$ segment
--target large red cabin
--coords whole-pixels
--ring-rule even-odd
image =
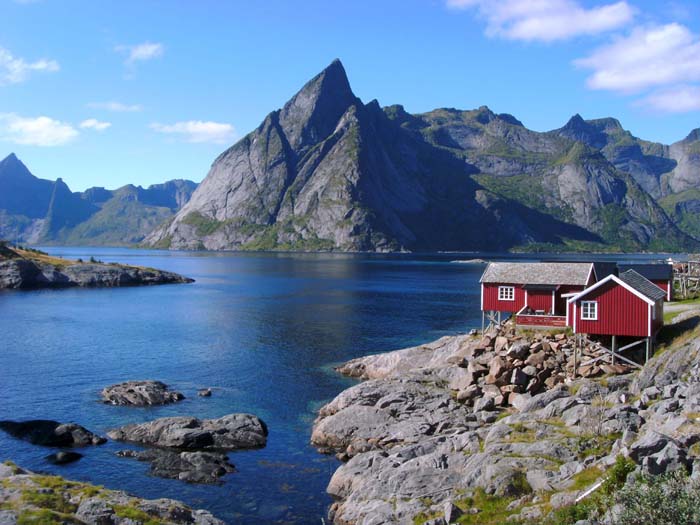
[[[634,270],[628,270],[617,276],[611,274],[568,300],[567,325],[572,327],[574,332],[595,335],[623,336],[638,338],[654,338],[663,325],[663,303],[667,293]]]
[[[546,326],[566,326],[566,300],[572,294],[578,293],[597,281],[593,263],[566,263],[562,262],[542,263],[515,263],[493,262],[488,264],[481,278],[481,312],[506,313],[515,314],[516,323],[523,325]]]

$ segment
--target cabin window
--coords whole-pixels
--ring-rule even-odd
[[[500,286],[498,290],[499,290],[498,295],[498,299],[502,301],[514,301],[514,286]]]
[[[581,301],[581,320],[598,320],[597,309],[597,305],[598,305],[597,301]]]

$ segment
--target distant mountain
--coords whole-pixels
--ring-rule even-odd
[[[542,133],[529,130],[512,115],[497,115],[485,107],[470,111],[443,109],[417,115],[408,114],[401,106],[380,107],[376,100],[364,105],[352,92],[343,65],[337,60],[306,84],[282,109],[270,113],[260,126],[215,159],[209,174],[174,218],[148,236],[146,242],[153,246],[188,249],[394,251],[398,250],[571,249],[674,250],[696,248],[699,242],[677,226],[652,195],[663,196],[657,174],[672,166],[677,182],[681,154],[663,150],[632,137],[613,120],[587,121],[575,116],[563,129]],[[639,153],[624,155],[623,142],[639,148]]]
[[[27,243],[64,244],[128,245],[141,242],[146,235],[160,224],[169,219],[185,204],[197,185],[190,181],[176,180],[144,188],[128,185],[112,191],[101,188],[91,188],[82,193],[72,192],[60,178],[54,182],[35,177],[13,153],[0,162],[0,238]]]

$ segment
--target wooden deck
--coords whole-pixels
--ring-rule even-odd
[[[516,314],[516,325],[542,327],[566,327],[566,317],[564,316],[529,314]]]

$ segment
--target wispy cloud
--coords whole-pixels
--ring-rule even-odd
[[[575,61],[576,66],[592,70],[592,74],[587,78],[587,85],[590,89],[611,91],[629,95],[646,94],[635,101],[635,105],[647,107],[657,111],[677,113],[700,110],[700,37],[685,26],[677,23],[658,26],[637,27],[626,36],[616,38],[609,44],[596,49],[587,57]]]
[[[700,111],[700,86],[694,85],[683,85],[667,89],[658,90],[643,98],[637,102],[637,105],[649,108],[658,111],[666,113],[685,113],[693,111]]]
[[[137,45],[120,45],[115,47],[115,51],[126,54],[125,64],[127,65],[132,66],[139,62],[144,62],[161,57],[164,53],[164,46],[160,43],[145,42]]]
[[[92,129],[98,131],[103,131],[107,129],[113,125],[109,122],[99,121],[97,119],[91,118],[92,119],[87,119],[81,122],[79,125],[80,128],[88,129]]]
[[[568,39],[583,35],[594,35],[617,29],[627,24],[634,18],[635,10],[625,0],[589,8],[583,7],[579,2],[572,0],[447,0],[447,6],[453,9],[477,9],[480,16],[486,20],[487,25],[486,34],[492,37],[498,37],[513,40],[549,42]]]
[[[655,26],[635,29],[626,37],[618,38],[611,44],[598,48],[588,57],[574,61],[577,66],[594,70],[587,81],[588,88],[603,89],[627,93],[640,91],[647,88],[691,81],[700,81],[700,39],[686,27],[676,23],[660,26]]]
[[[0,113],[0,140],[11,142],[23,145],[46,146],[57,146],[65,144],[77,137],[79,133],[72,125],[45,116],[33,117],[23,117],[14,113]]]
[[[150,128],[160,133],[169,134],[181,137],[188,142],[195,143],[213,143],[220,144],[230,142],[235,135],[235,130],[233,126],[229,124],[209,121],[185,121],[167,125],[166,124],[154,123],[150,125]]]
[[[13,56],[11,52],[4,48],[0,47],[0,85],[16,84],[25,81],[31,73],[36,71],[49,72],[57,72],[60,68],[59,63],[54,60],[42,59],[32,62],[28,62],[21,58]]]
[[[136,104],[124,104],[119,102],[113,101],[109,101],[107,102],[95,102],[87,104],[87,108],[105,110],[113,112],[138,112],[143,110],[143,106]]]

